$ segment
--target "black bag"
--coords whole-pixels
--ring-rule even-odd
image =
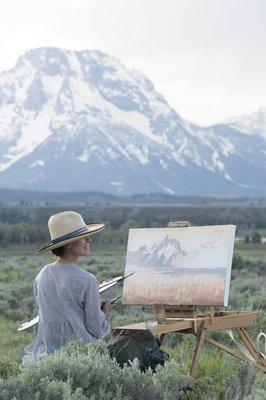
[[[109,353],[112,358],[116,358],[117,363],[122,367],[127,364],[135,358],[138,359],[141,371],[144,372],[150,367],[154,373],[157,365],[164,365],[165,361],[168,360],[168,354],[160,349],[157,341],[150,331],[142,331],[133,335],[127,336],[121,336],[113,343],[108,346]]]

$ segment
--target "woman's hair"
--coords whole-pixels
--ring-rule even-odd
[[[53,254],[59,257],[63,256],[65,252],[65,246],[62,246],[51,250]]]

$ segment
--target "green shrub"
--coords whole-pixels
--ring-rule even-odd
[[[88,345],[78,342],[73,342],[68,345],[52,356],[45,357],[37,362],[32,362],[21,368],[20,374],[16,378],[4,379],[0,380],[0,400],[28,399],[35,400],[96,399],[105,400],[112,399],[143,400],[148,398],[165,400],[178,399],[185,394],[184,389],[188,383],[188,376],[181,373],[177,363],[173,360],[166,364],[165,368],[159,366],[155,375],[149,369],[145,374],[140,372],[137,360],[132,361],[131,366],[125,366],[122,370],[114,359],[110,359],[104,344],[100,342],[93,343]]]
[[[254,243],[261,243],[261,235],[257,232],[256,232],[252,235],[251,242]]]
[[[260,374],[256,374],[253,385],[251,388],[250,393],[246,396],[245,396],[243,400],[265,400],[266,396],[266,381],[265,374],[264,376],[261,372]]]
[[[6,358],[2,357],[1,359],[0,357],[0,378],[10,378],[10,377],[18,374],[19,370],[18,364],[13,360],[10,360]]]

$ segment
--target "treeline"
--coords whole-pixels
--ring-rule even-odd
[[[191,221],[192,225],[202,225],[233,224],[237,225],[238,231],[245,230],[249,231],[253,230],[266,228],[266,207],[215,207],[155,206],[101,206],[64,207],[58,206],[54,207],[48,206],[39,207],[27,206],[0,206],[0,245],[34,243],[43,243],[49,241],[49,234],[47,226],[47,222],[50,216],[55,213],[67,210],[73,210],[82,214],[86,222],[104,221],[107,228],[101,235],[96,235],[94,241],[104,243],[124,244],[127,240],[128,229],[132,227],[163,227],[167,226],[169,221],[184,220]]]
[[[242,228],[252,229],[255,228],[266,228],[266,207],[233,207],[221,206],[217,207],[201,206],[184,206],[179,205],[159,206],[154,205],[140,206],[112,206],[92,205],[74,206],[70,205],[68,206],[0,206],[0,223],[13,224],[27,223],[34,224],[43,224],[47,225],[47,221],[52,214],[67,210],[73,210],[81,213],[87,222],[91,222],[99,220],[103,221],[109,225],[112,229],[117,229],[129,219],[133,220],[139,225],[145,227],[151,227],[155,224],[161,227],[166,226],[169,221],[184,220],[189,220],[194,225],[233,224],[235,224]]]
[[[233,198],[228,198],[224,199],[208,196],[200,196],[172,195],[164,193],[150,193],[136,194],[129,196],[121,196],[98,192],[59,192],[37,191],[10,189],[0,189],[0,204],[5,205],[11,204],[16,205],[46,206],[65,205],[73,204],[78,205],[90,204],[112,205],[117,204],[121,205],[126,204],[132,205],[149,204],[164,204],[202,205],[222,205],[226,204],[228,206],[266,206],[266,197],[256,198],[249,197]]]

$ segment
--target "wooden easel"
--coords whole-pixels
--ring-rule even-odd
[[[208,343],[228,353],[242,361],[252,360],[254,367],[266,373],[266,361],[264,357],[257,348],[256,345],[250,336],[246,328],[256,324],[259,317],[259,313],[250,311],[214,311],[213,306],[209,312],[204,313],[200,313],[196,307],[192,306],[172,306],[161,304],[155,304],[153,308],[155,312],[155,321],[138,323],[126,326],[117,327],[113,331],[114,336],[119,335],[131,335],[138,332],[146,330],[150,330],[152,334],[158,337],[158,342],[161,346],[165,334],[177,332],[188,334],[193,334],[197,336],[197,343],[194,354],[190,371],[190,378],[191,384],[196,375],[204,343]],[[208,335],[212,332],[226,330],[229,329],[236,330],[244,344],[249,358],[241,352],[231,348],[213,339]],[[169,222],[169,227],[181,227],[190,226],[189,221]]]
[[[115,328],[113,332],[114,336],[119,335],[131,335],[138,332],[146,330],[150,330],[152,334],[158,337],[158,341],[161,346],[165,334],[177,332],[187,334],[193,334],[197,336],[197,343],[190,371],[191,383],[196,375],[204,343],[208,343],[228,353],[242,361],[252,360],[254,367],[266,373],[266,360],[257,348],[254,342],[250,336],[246,328],[256,324],[259,316],[259,312],[245,311],[220,311],[204,313],[200,313],[196,310],[167,308],[171,306],[156,305],[155,308],[156,321],[143,322]],[[242,353],[223,344],[211,338],[209,334],[216,331],[228,330],[226,329],[236,330],[243,342],[250,357],[248,358]]]

